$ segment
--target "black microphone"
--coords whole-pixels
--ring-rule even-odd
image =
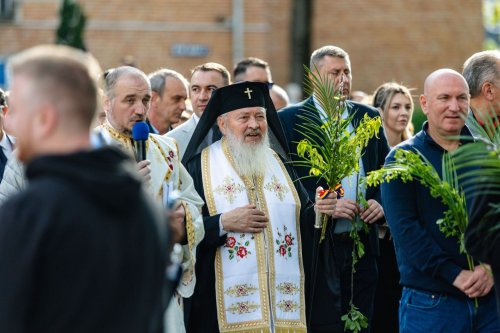
[[[135,150],[135,157],[137,162],[144,160],[146,160],[146,143],[148,139],[149,133],[149,129],[148,125],[144,122],[136,122],[132,128],[132,137],[134,142]]]

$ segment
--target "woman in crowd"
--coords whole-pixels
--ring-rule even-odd
[[[374,313],[372,327],[372,333],[387,333],[398,332],[398,307],[402,289],[399,283],[399,273],[392,238],[386,224],[379,227],[380,255],[378,262],[379,276],[375,298]],[[373,106],[379,110],[383,124],[388,143],[392,147],[411,137],[413,133],[413,126],[411,122],[414,106],[410,90],[405,86],[392,82],[388,82],[383,84],[376,89],[373,96]]]

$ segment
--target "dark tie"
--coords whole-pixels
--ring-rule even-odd
[[[3,175],[6,163],[7,163],[7,158],[3,151],[3,149],[0,145],[0,181],[3,177]]]

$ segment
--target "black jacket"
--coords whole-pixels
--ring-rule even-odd
[[[314,102],[312,96],[299,104],[288,107],[280,111],[278,114],[289,145],[292,161],[296,161],[300,159],[297,154],[297,143],[305,137],[298,131],[298,125],[304,121],[300,118],[307,115],[306,110],[311,110],[314,106]],[[370,139],[368,145],[363,151],[362,161],[365,173],[381,168],[389,151],[389,147],[382,126],[377,136]],[[347,107],[350,115],[354,114],[352,125],[355,129],[366,113],[372,118],[378,116],[378,112],[372,107],[351,101],[348,101]],[[327,187],[326,183],[321,179],[317,177],[301,178],[309,175],[309,169],[305,167],[294,166],[296,171],[308,193],[310,198],[314,198],[315,192],[317,186]],[[382,205],[381,198],[380,187],[368,187],[366,191],[366,199],[374,199]],[[378,255],[378,238],[375,225],[370,228],[370,243],[372,251]],[[377,223],[382,223],[386,220],[382,220]]]
[[[149,203],[140,181],[131,172],[128,158],[122,153],[110,148],[104,148],[95,151],[37,158],[28,165],[26,172],[30,186],[24,191],[10,198],[0,209],[0,332],[52,332],[158,332],[161,328],[163,312],[161,301],[165,262],[165,242],[158,212]]]

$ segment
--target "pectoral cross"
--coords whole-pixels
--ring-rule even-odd
[[[247,94],[248,94],[248,99],[251,99],[251,93],[254,91],[250,90],[247,86],[247,89],[243,92]]]

